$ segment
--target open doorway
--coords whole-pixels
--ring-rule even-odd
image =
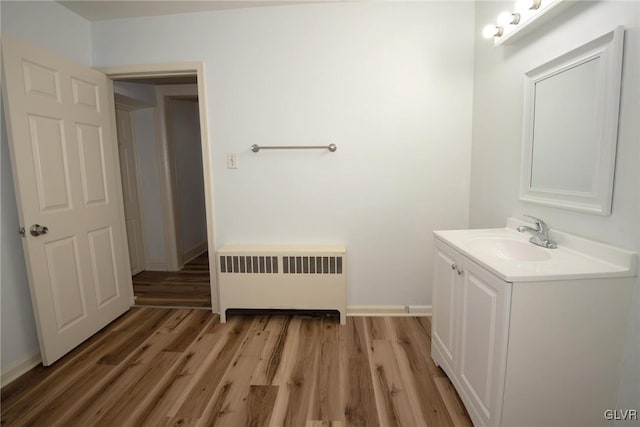
[[[209,272],[207,216],[200,109],[196,76],[127,78],[114,80],[114,91],[116,103],[116,117],[126,226],[131,264],[135,305],[212,308],[211,276]]]

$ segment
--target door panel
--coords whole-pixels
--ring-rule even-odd
[[[467,272],[468,276],[463,285],[463,325],[461,337],[461,377],[478,401],[482,402],[484,409],[488,414],[491,403],[489,393],[491,385],[491,362],[494,357],[494,350],[496,330],[496,316],[498,291],[482,281],[471,272]]]
[[[31,95],[42,96],[54,100],[59,103],[61,102],[59,74],[55,70],[42,65],[34,63],[25,59],[22,62],[25,87],[26,94]]]
[[[41,212],[52,210],[70,208],[70,193],[68,175],[67,143],[63,128],[63,122],[60,118],[29,115],[28,120],[33,153],[33,160],[37,182],[37,190]]]
[[[73,95],[73,101],[75,105],[80,105],[98,113],[100,112],[99,91],[98,86],[90,82],[83,81],[77,78],[72,78],[71,80]]]
[[[106,76],[9,36],[2,35],[4,101],[9,143],[20,221],[26,229],[23,245],[42,358],[45,365],[49,365],[127,310],[133,300],[124,228],[124,220],[115,135],[112,128],[113,118]],[[35,236],[30,234],[29,229],[34,223],[48,227],[48,233]]]
[[[119,290],[116,285],[117,269],[115,253],[113,244],[112,231],[111,227],[106,227],[101,229],[89,232],[89,239],[90,251],[94,274],[94,284],[96,292],[96,300],[98,307],[100,307],[119,296]]]
[[[434,279],[435,277],[433,297],[433,327],[432,333],[434,341],[438,342],[439,348],[443,349],[443,356],[450,369],[454,369],[454,360],[456,340],[455,331],[456,280],[456,270],[450,267],[455,264],[455,260],[449,250],[441,244],[437,243],[435,250]]]
[[[83,291],[83,282],[79,268],[79,261],[76,240],[73,236],[59,240],[45,243],[46,258],[54,311],[58,331],[63,331],[77,321],[85,318],[87,314],[85,297]]]
[[[101,127],[83,124],[76,124],[76,132],[78,140],[78,146],[80,157],[81,175],[83,187],[84,201],[85,205],[107,202],[106,175],[104,160],[104,151]]]
[[[501,412],[501,401],[497,399],[504,385],[504,366],[506,355],[506,340],[508,329],[508,309],[510,294],[510,284],[499,279],[467,259],[464,264],[460,285],[461,320],[459,343],[459,374],[462,387],[486,425],[497,425]]]

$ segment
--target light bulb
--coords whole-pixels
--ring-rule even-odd
[[[529,10],[536,10],[540,7],[541,3],[541,0],[518,0],[515,5],[515,7],[516,11],[521,12],[525,12]]]
[[[489,39],[495,37],[500,37],[503,33],[503,28],[492,24],[488,25],[483,29],[482,34],[484,38]]]
[[[497,20],[497,24],[502,27],[505,27],[509,25],[515,25],[519,23],[520,19],[520,14],[516,12],[504,11],[498,15]]]

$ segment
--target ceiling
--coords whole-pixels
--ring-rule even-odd
[[[62,5],[90,21],[95,21],[176,14],[218,10],[289,5],[296,4],[333,2],[342,0],[283,0],[279,1],[265,0],[250,1],[242,0],[227,0],[221,1],[217,0],[197,1],[186,0],[182,1],[167,1],[145,0],[132,1],[112,0],[73,0],[69,1],[57,0]]]

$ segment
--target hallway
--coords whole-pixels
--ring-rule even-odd
[[[176,272],[156,271],[145,271],[133,276],[133,282],[135,301],[136,306],[188,307],[196,307],[211,308],[211,295],[208,251],[188,262],[182,270]]]

